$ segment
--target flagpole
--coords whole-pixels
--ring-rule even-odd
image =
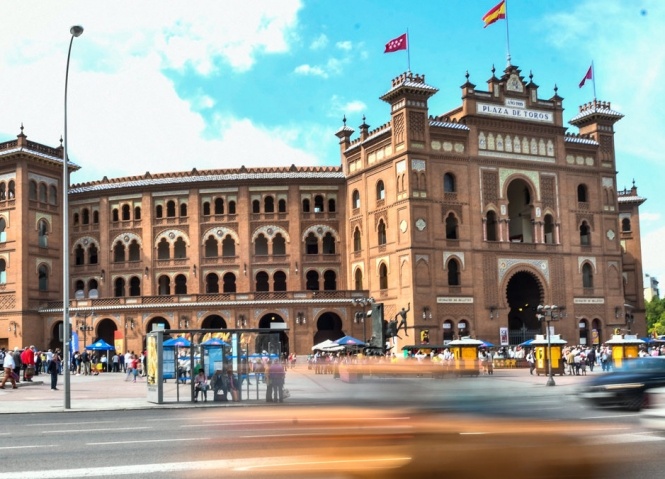
[[[595,101],[597,97],[596,94],[596,83],[595,81],[596,77],[595,68],[593,60],[592,61],[591,65],[592,73],[593,91],[594,95],[594,99]]]
[[[407,36],[407,71],[409,72],[411,71],[410,66],[410,38],[408,28],[408,26],[406,30]]]
[[[507,66],[511,66],[510,44],[509,41],[509,29],[508,8],[508,0],[505,0],[505,11],[506,29],[507,51]]]

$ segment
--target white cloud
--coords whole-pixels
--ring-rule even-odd
[[[339,49],[347,51],[351,51],[353,47],[351,41],[340,41],[336,43],[336,47]]]
[[[341,98],[337,95],[333,95],[330,100],[329,117],[341,118],[344,115],[348,115],[356,113],[365,112],[367,109],[367,105],[363,102],[359,100],[355,100],[347,101]]]
[[[302,75],[311,76],[319,76],[325,78],[329,76],[321,67],[317,66],[313,66],[306,64],[302,64],[304,65],[300,65],[294,69],[294,73]]]
[[[665,278],[665,257],[662,253],[663,238],[665,238],[665,227],[663,227],[642,235],[642,242],[643,272],[657,278],[662,282]]]
[[[315,50],[320,50],[326,47],[329,41],[327,36],[323,33],[313,41],[310,45],[310,49]]]
[[[662,217],[661,213],[658,212],[640,211],[639,218],[640,218],[640,222],[641,224],[646,223],[651,223],[660,222]]]

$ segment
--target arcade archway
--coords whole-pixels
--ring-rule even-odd
[[[318,317],[317,324],[317,330],[314,336],[314,345],[327,340],[333,341],[337,339],[342,338],[345,334],[342,328],[342,320],[337,314],[330,312],[325,312]]]
[[[209,315],[202,321],[201,326],[202,329],[227,329],[227,324],[223,317],[216,315]]]
[[[510,345],[517,345],[529,339],[534,339],[536,334],[541,334],[542,330],[542,326],[536,316],[536,311],[537,305],[542,303],[543,297],[542,287],[537,277],[532,273],[525,271],[521,271],[514,274],[510,279],[506,288],[506,292],[507,302],[510,309],[508,316],[509,338]]]
[[[48,345],[48,349],[54,350],[57,349],[63,350],[63,343],[62,339],[63,333],[63,322],[58,320],[53,326],[51,332],[50,340]]]
[[[265,351],[270,354],[277,354],[282,358],[288,357],[290,349],[289,346],[289,339],[287,333],[283,330],[287,326],[284,320],[279,314],[269,313],[261,317],[257,326],[262,329],[274,329],[274,333],[264,333],[256,335],[255,343],[256,353],[261,353]]]
[[[105,318],[97,323],[96,334],[96,338],[93,331],[93,336],[89,339],[89,344],[100,339],[102,339],[110,345],[114,345],[115,341],[115,331],[118,329],[115,323],[112,319]]]

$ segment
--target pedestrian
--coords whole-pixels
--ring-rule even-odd
[[[15,347],[13,352],[12,354],[14,362],[14,367],[13,369],[14,373],[20,378],[16,380],[18,382],[20,381],[21,369],[22,369],[21,352],[18,347]]]
[[[89,353],[85,349],[80,355],[81,364],[81,368],[82,374],[86,375],[90,375],[91,373],[91,359]]]
[[[119,354],[118,357],[118,371],[116,372],[126,372],[125,357],[125,355],[123,354]]]
[[[278,402],[282,403],[284,398],[284,390],[285,376],[286,372],[283,365],[276,358],[270,366],[268,374],[269,374],[269,380],[272,392],[272,402]]]
[[[0,389],[5,389],[5,385],[8,380],[12,383],[13,390],[18,388],[14,374],[14,359],[13,354],[6,352],[3,359],[4,377],[2,382],[0,385]]]
[[[32,345],[27,348],[21,353],[21,359],[23,374],[23,381],[32,382],[32,378],[35,373],[35,358],[34,360],[35,352],[35,347],[36,346]]]
[[[526,360],[529,366],[530,370],[530,374],[533,375],[533,372],[535,368],[535,358],[532,350],[530,350],[526,357]]]
[[[57,385],[58,375],[61,365],[60,349],[56,349],[49,364],[48,363],[47,371],[51,376],[51,390],[58,390]]]
[[[112,372],[118,372],[119,370],[119,356],[117,353],[113,353],[115,354],[112,357]]]

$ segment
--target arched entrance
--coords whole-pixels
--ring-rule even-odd
[[[110,319],[106,318],[98,321],[96,331],[97,336],[89,339],[91,343],[99,339],[102,339],[110,345],[114,345],[115,339],[115,332],[117,329],[115,322]]]
[[[529,184],[524,179],[515,179],[508,184],[507,192],[509,221],[509,238],[511,242],[533,243],[533,238],[532,211],[533,205],[532,201],[533,197],[533,193]]]
[[[289,338],[285,331],[279,328],[287,325],[284,320],[279,314],[270,313],[263,315],[259,321],[258,327],[262,329],[274,329],[274,333],[264,333],[258,334],[255,340],[256,353],[262,353],[264,350],[270,354],[277,354],[282,358],[288,357],[289,353]]]
[[[52,328],[50,340],[47,348],[53,350],[58,349],[63,350],[63,344],[62,340],[63,332],[63,321],[59,321],[54,324]]]
[[[202,321],[201,326],[202,329],[226,329],[227,325],[226,321],[219,315],[209,315]]]
[[[146,322],[144,335],[142,337],[142,349],[145,350],[147,346],[146,342],[147,340],[147,333],[160,329],[172,329],[169,321],[163,317],[157,316],[152,318],[147,322]],[[164,336],[164,340],[168,339],[168,336]]]
[[[536,316],[536,309],[538,305],[542,303],[543,294],[541,284],[535,275],[526,271],[520,271],[513,275],[509,281],[506,290],[507,301],[510,309],[508,316],[509,340],[509,345],[517,345],[542,333],[542,326]]]
[[[317,331],[314,336],[314,345],[327,340],[333,341],[337,339],[342,338],[345,334],[342,328],[342,320],[337,314],[330,312],[325,312],[317,319]]]

